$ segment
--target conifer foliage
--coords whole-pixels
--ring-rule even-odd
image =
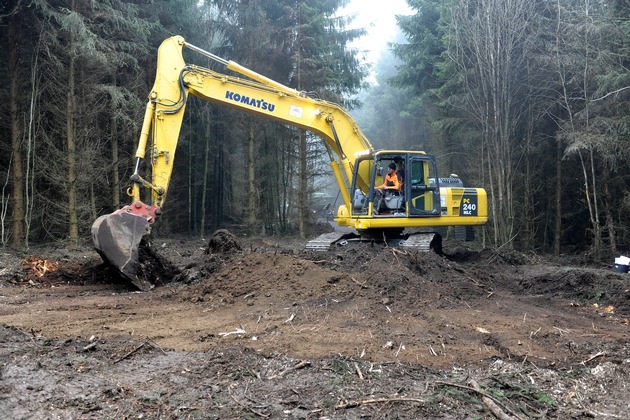
[[[157,48],[164,38],[177,34],[193,44],[237,62],[292,87],[315,92],[326,98],[344,102],[361,87],[366,71],[345,45],[362,31],[345,29],[348,18],[336,16],[345,0],[299,1],[275,0],[196,1],[190,0],[157,1],[117,0],[16,0],[0,4],[0,75],[10,83],[0,85],[0,186],[0,244],[27,247],[29,243],[58,241],[70,247],[89,241],[91,224],[99,216],[128,204],[127,189],[148,92],[154,80]],[[169,198],[157,231],[204,234],[219,227],[245,228],[249,234],[280,234],[300,229],[306,234],[310,192],[315,186],[321,153],[316,141],[285,126],[192,99],[185,118]],[[214,66],[199,55],[195,64]]]

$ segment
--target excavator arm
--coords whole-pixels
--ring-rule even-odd
[[[335,176],[342,191],[345,204],[349,206],[349,190],[353,172],[353,161],[357,154],[374,152],[372,146],[362,133],[351,116],[337,104],[313,98],[256,73],[236,63],[226,60],[186,43],[182,37],[177,36],[167,39],[159,48],[156,80],[151,92],[144,123],[147,129],[143,129],[136,153],[136,159],[144,159],[150,128],[152,133],[152,145],[149,149],[153,165],[152,180],[154,196],[153,205],[162,206],[165,199],[188,94],[196,96],[202,99],[258,115],[307,130],[319,136],[324,142],[329,153]],[[183,47],[187,47],[222,64],[228,69],[248,78],[247,79],[231,76],[198,66],[185,64],[182,53]],[[367,186],[367,173],[359,176],[360,185]],[[133,198],[138,198],[136,189]]]
[[[374,150],[351,116],[339,105],[312,97],[274,81],[234,62],[225,60],[188,43],[180,36],[174,36],[164,41],[158,50],[156,78],[149,97],[136,153],[135,169],[131,178],[133,184],[129,193],[133,203],[111,214],[99,217],[92,227],[92,236],[95,247],[102,257],[143,290],[149,287],[138,275],[139,263],[139,245],[143,237],[149,232],[166,199],[173,168],[179,135],[189,94],[209,101],[255,114],[310,131],[322,139],[327,149],[332,170],[339,187],[346,209],[351,207],[350,189],[354,178],[356,187],[369,190],[369,168],[354,173],[353,161],[357,156],[373,154]],[[245,78],[219,73],[207,68],[187,64],[182,56],[184,46],[215,61]],[[149,159],[152,168],[151,179],[143,179],[139,173],[140,162]],[[151,203],[147,204],[141,201],[141,188],[151,189]],[[338,217],[350,217],[347,213]]]

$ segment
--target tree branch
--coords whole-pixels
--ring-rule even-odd
[[[6,14],[2,15],[0,15],[0,21],[5,18],[9,17],[16,14],[20,11],[21,7],[22,0],[18,0],[13,9]]]
[[[344,403],[339,403],[334,406],[335,410],[352,408],[357,407],[363,405],[380,403],[399,402],[410,402],[425,403],[426,401],[417,398],[409,397],[393,397],[391,398],[382,398],[368,399],[357,401],[352,401]]]
[[[610,92],[603,96],[602,97],[591,100],[591,102],[602,100],[607,97],[621,92],[627,89],[630,89],[630,86],[627,86],[611,92]]]

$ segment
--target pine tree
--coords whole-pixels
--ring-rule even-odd
[[[106,182],[109,163],[101,159],[112,132],[111,122],[122,121],[112,134],[120,134],[120,129],[131,120],[123,107],[129,104],[133,107],[137,100],[129,91],[116,86],[114,73],[120,68],[137,69],[138,42],[143,43],[150,26],[137,18],[137,7],[121,1],[91,2],[52,0],[35,0],[19,13],[29,13],[32,21],[30,39],[36,40],[31,46],[40,45],[34,52],[39,65],[37,71],[40,82],[37,95],[37,114],[31,116],[36,127],[41,127],[31,144],[33,156],[28,162],[37,170],[33,185],[36,203],[32,217],[42,221],[32,233],[40,238],[46,236],[57,239],[68,239],[69,247],[75,247],[83,235],[87,236],[88,229],[97,214],[96,204],[99,199],[100,182]]]

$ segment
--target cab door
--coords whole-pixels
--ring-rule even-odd
[[[441,207],[439,181],[437,174],[436,162],[431,155],[410,155],[408,160],[407,173],[407,180],[405,183],[406,196],[409,197],[408,202],[408,213],[410,217],[416,217],[439,216]]]
[[[368,215],[368,211],[370,199],[369,198],[372,193],[373,195],[373,182],[375,174],[375,167],[374,162],[371,156],[359,157],[355,162],[353,177],[350,194],[351,192],[352,205],[350,210],[352,216],[361,216]]]

